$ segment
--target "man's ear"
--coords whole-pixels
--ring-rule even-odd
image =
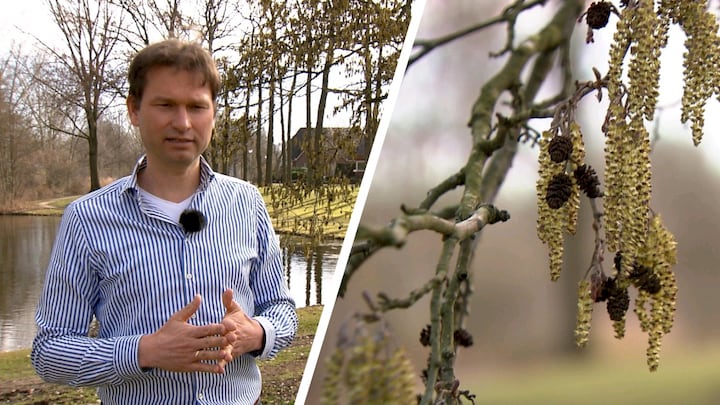
[[[139,124],[138,112],[139,106],[139,101],[135,96],[129,95],[126,100],[126,104],[130,120],[133,126],[138,126]]]

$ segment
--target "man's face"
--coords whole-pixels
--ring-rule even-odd
[[[148,159],[148,163],[161,166],[167,169],[175,168],[182,169],[195,164],[199,156],[207,147],[210,141],[214,122],[214,107],[210,87],[203,84],[203,76],[198,72],[190,72],[170,67],[154,67],[147,72],[146,84],[140,103],[133,97],[128,98],[127,104],[132,124],[139,128]]]

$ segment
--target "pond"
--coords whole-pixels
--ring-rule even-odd
[[[60,217],[26,216],[0,216],[0,352],[30,347],[36,330],[34,316],[56,232],[60,221]],[[308,238],[280,235],[285,265],[286,277],[292,295],[298,307],[321,304],[333,298],[327,295],[332,289],[323,287],[330,286],[340,250],[340,242],[333,244],[311,248]],[[306,260],[306,251],[311,259]]]

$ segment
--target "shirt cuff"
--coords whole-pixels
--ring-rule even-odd
[[[269,319],[261,316],[253,318],[255,320],[260,324],[264,331],[264,345],[262,349],[258,351],[253,352],[249,353],[258,358],[263,359],[269,358],[269,356],[275,344],[275,329]]]
[[[139,342],[142,335],[136,335],[134,336],[130,336],[118,337],[115,342],[114,359],[116,372],[121,378],[126,379],[142,374],[144,370],[140,368],[138,356]]]

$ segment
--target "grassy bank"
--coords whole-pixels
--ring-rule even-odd
[[[278,185],[270,187],[261,187],[260,191],[266,204],[275,229],[277,233],[316,236],[321,239],[343,239],[346,232],[348,223],[354,206],[358,191],[358,186],[325,186],[317,190],[309,190],[295,189]],[[6,214],[60,216],[67,205],[80,196],[69,196],[23,204],[20,208],[4,212]]]
[[[340,239],[344,238],[358,193],[358,186],[325,185],[320,188],[312,190],[275,185],[271,187],[262,187],[261,190],[276,232],[309,236],[321,239],[329,238]]]
[[[95,394],[95,390],[91,388],[75,388],[44,383],[35,373],[31,366],[29,358],[29,349],[10,352],[0,353],[0,403],[27,404],[57,404],[61,405],[80,404],[95,404],[99,403]],[[293,404],[322,310],[322,305],[298,309],[299,327],[297,335],[292,345],[278,355],[275,359],[259,362],[263,378],[263,404]]]

